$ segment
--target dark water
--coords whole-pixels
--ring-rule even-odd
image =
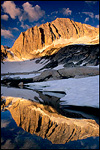
[[[25,131],[21,128],[17,126],[17,125],[13,119],[9,111],[8,110],[3,112],[1,112],[1,148],[4,149],[99,149],[99,137],[91,137],[86,139],[74,141],[71,141],[67,143],[63,144],[53,144],[48,140],[38,136],[34,134],[33,135]],[[26,89],[22,89],[12,88],[2,87],[1,89],[1,93],[5,96],[11,96],[27,98],[28,99],[33,97],[33,99],[37,101],[39,103],[50,105],[53,107],[63,115],[74,118],[90,118],[95,119],[98,124],[99,120],[99,117],[95,115],[90,113],[90,114],[84,111],[80,111],[79,109],[75,108],[74,109],[68,108],[65,106],[61,106],[60,103],[60,99],[59,97],[51,96],[47,94],[43,94],[42,92],[38,91],[34,91]],[[42,101],[40,100],[41,98],[42,100]],[[64,92],[62,95],[63,96]]]

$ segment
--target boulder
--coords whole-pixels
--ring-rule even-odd
[[[48,70],[43,71],[40,75],[33,78],[33,82],[37,82],[44,81],[52,79],[53,80],[61,78],[60,77],[59,72],[58,74],[57,70],[50,69]]]
[[[68,78],[78,76],[82,77],[91,76],[99,75],[99,69],[98,68],[86,67],[70,67],[72,68],[67,68],[59,69],[58,71],[62,78]]]
[[[99,75],[99,69],[97,68],[87,67],[83,67],[84,66],[80,67],[70,67],[57,70],[51,69],[43,71],[40,75],[33,78],[33,82],[38,82],[50,80],[64,79],[78,77],[85,77]]]

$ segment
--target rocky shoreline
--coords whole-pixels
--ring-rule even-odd
[[[31,78],[22,78],[24,79],[16,78],[6,78],[5,76],[5,78],[1,80],[1,84],[15,87],[19,87],[22,86],[22,88],[24,84],[27,83],[39,82],[43,81],[54,80],[62,79],[75,78],[79,78],[93,76],[99,75],[99,70],[98,68],[86,67],[68,67],[70,68],[65,68],[57,70],[51,69],[43,71],[41,74],[35,77]],[[16,73],[12,74],[15,75],[16,75]]]

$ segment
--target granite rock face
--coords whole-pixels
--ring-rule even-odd
[[[79,23],[69,19],[70,18],[58,18],[50,23],[48,23],[48,22],[39,26],[35,26],[31,28],[24,32],[21,32],[20,36],[16,40],[13,46],[10,50],[14,53],[14,55],[21,59],[23,58],[28,59],[36,58],[39,57],[47,55],[51,55],[60,50],[58,49],[66,45],[70,43],[73,43],[73,38],[74,40],[74,41],[79,38],[83,38],[82,42],[84,43],[84,38],[85,36],[85,41],[91,43],[95,43],[93,44],[99,43],[99,39],[97,38],[96,38],[99,34],[99,29],[91,26],[89,25]],[[57,43],[54,41],[60,40],[60,39],[62,40]],[[63,42],[64,40],[65,38],[65,43]],[[71,39],[69,42],[67,41],[70,39]],[[89,40],[90,38],[90,41],[88,41]],[[87,40],[86,39],[87,37]]]
[[[35,134],[42,137],[42,138],[46,138],[52,142],[52,143],[59,144],[63,144],[67,142],[76,140],[80,139],[84,139],[88,137],[95,136],[99,136],[99,126],[94,120],[88,119],[78,119],[68,118],[61,115],[53,108],[51,106],[45,105],[40,104],[35,102],[19,98],[7,97],[6,96],[6,101],[12,100],[12,105],[11,105],[7,108],[11,113],[11,114],[17,125],[21,127],[26,131],[32,133],[30,134]]]

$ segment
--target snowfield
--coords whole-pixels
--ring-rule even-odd
[[[41,82],[37,82],[26,84],[25,85],[29,87],[26,87],[35,90],[40,90],[51,96],[56,96],[61,98],[61,105],[69,105],[84,106],[88,106],[92,107],[99,108],[99,76],[91,76],[93,77],[77,78],[73,78],[57,80]],[[43,59],[38,63],[35,61],[40,59],[33,59],[35,60],[31,60],[12,62],[7,62],[1,63],[1,80],[2,79],[5,77],[10,77],[15,78],[19,77],[20,78],[31,78],[41,74],[40,73],[47,69],[44,69],[39,72],[38,70],[40,69],[48,63],[47,60]],[[59,91],[57,92],[63,91],[67,94],[65,95],[59,95],[58,93],[50,92],[53,91]],[[59,64],[58,66],[54,68],[56,70],[61,69],[63,68],[63,64]],[[98,66],[88,66],[91,67],[95,67],[99,68],[99,64]],[[10,75],[8,74],[10,73],[15,73],[11,75]],[[9,75],[2,75],[3,74],[7,74]],[[23,89],[18,89],[21,90]],[[6,90],[7,92],[7,89]]]
[[[92,107],[99,108],[99,76],[91,76],[93,77],[79,78],[73,78],[57,80],[41,82],[37,83],[33,83],[25,84],[29,86],[27,87],[31,89],[35,89],[39,90],[48,92],[49,95],[49,91],[63,91],[67,94],[59,100],[64,101],[59,104],[63,105],[67,105],[84,106],[88,106]]]
[[[34,59],[34,60],[19,61],[11,62],[5,62],[3,63],[5,64],[1,63],[1,74],[6,73],[17,73],[32,72],[37,71],[42,68],[42,67],[46,65],[46,62],[45,64],[39,63],[34,62],[38,59]],[[45,62],[45,59],[44,60]]]

